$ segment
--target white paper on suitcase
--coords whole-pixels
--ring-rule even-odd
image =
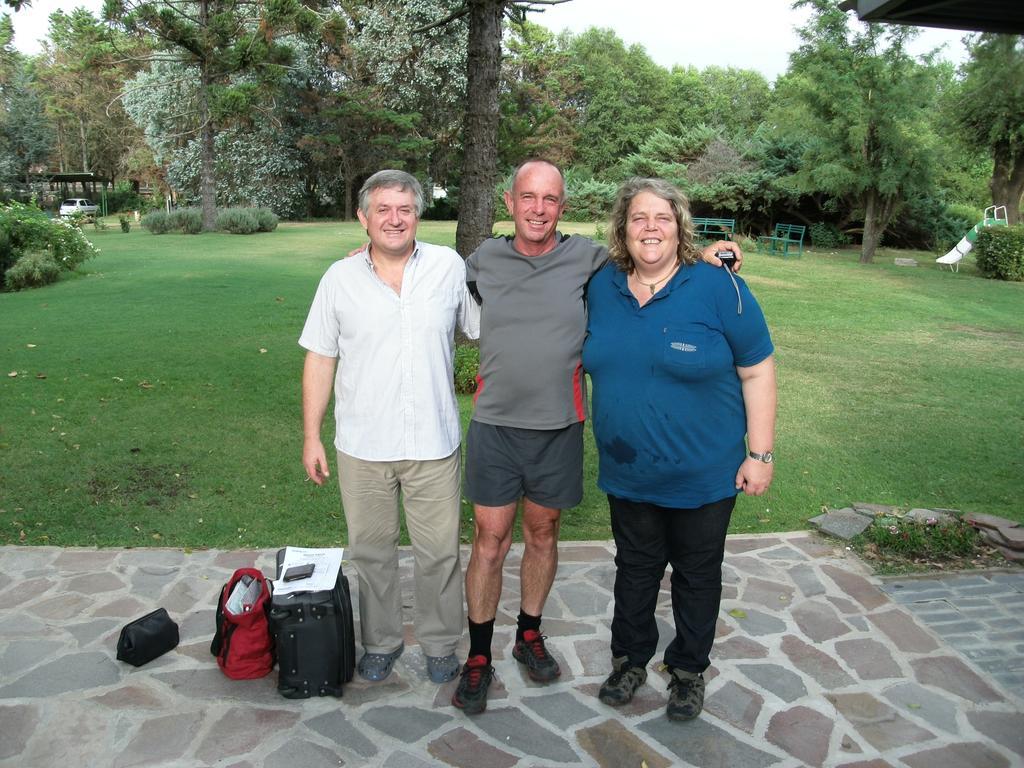
[[[285,548],[285,553],[280,573],[282,577],[273,582],[275,595],[290,594],[300,592],[330,590],[335,586],[344,554],[344,548],[303,548],[290,546]],[[312,563],[315,567],[312,575],[308,578],[285,582],[283,576],[291,567],[304,565]]]

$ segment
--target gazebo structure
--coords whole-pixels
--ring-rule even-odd
[[[881,22],[985,32],[1012,34],[1024,34],[1024,3],[1019,0],[843,0],[838,6],[845,11],[854,10],[862,22]]]

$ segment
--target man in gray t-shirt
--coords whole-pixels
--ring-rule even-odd
[[[466,437],[466,480],[463,493],[474,503],[475,530],[472,552],[466,574],[466,595],[470,640],[468,658],[451,702],[469,715],[483,711],[494,670],[491,665],[491,638],[502,585],[502,567],[510,546],[518,501],[523,503],[522,528],[525,547],[521,567],[521,603],[513,654],[534,681],[547,682],[559,677],[560,667],[548,652],[540,632],[541,614],[556,571],[560,511],[582,501],[583,426],[586,400],[581,354],[586,325],[585,288],[590,278],[607,260],[607,249],[582,236],[562,236],[556,229],[566,203],[561,170],[547,161],[530,160],[519,166],[504,200],[515,225],[515,236],[487,239],[467,261],[467,282],[481,306],[480,366],[474,412]],[[712,249],[705,249],[707,260],[720,264]]]

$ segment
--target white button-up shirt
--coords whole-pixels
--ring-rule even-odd
[[[479,337],[479,308],[466,287],[464,262],[454,250],[417,241],[414,252],[405,266],[400,297],[378,277],[367,252],[335,262],[322,277],[298,344],[317,354],[338,359],[335,383],[336,448],[345,454],[368,461],[427,460],[448,457],[460,446],[460,421],[453,380],[454,332],[456,325],[470,338]]]

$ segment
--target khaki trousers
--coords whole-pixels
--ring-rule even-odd
[[[367,653],[393,653],[403,642],[402,595],[398,565],[399,500],[403,505],[414,557],[415,611],[415,635],[425,655],[444,656],[453,653],[464,627],[463,584],[459,553],[460,501],[460,453],[458,449],[450,456],[440,460],[379,462],[361,460],[338,452],[339,483],[348,531],[347,559],[356,567],[359,581],[359,611],[362,643]]]

